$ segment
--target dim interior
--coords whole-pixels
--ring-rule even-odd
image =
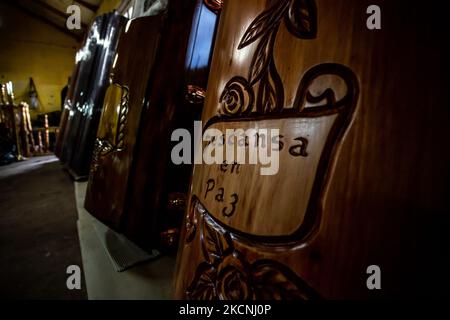
[[[448,297],[449,263],[445,231],[448,220],[447,197],[449,152],[447,146],[449,111],[445,93],[449,84],[446,40],[445,6],[410,6],[406,0],[383,1],[331,0],[7,0],[0,3],[0,288],[1,299],[134,300],[337,300]],[[268,308],[235,309],[236,314],[268,314]],[[178,309],[180,315],[201,314],[203,309],[189,309]]]

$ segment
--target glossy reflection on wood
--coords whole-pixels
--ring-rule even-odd
[[[86,197],[85,206],[90,213],[114,228],[118,231],[123,217],[129,176],[142,108],[142,102],[144,98],[149,74],[154,62],[157,49],[162,16],[153,16],[130,20],[125,28],[126,31],[121,34],[114,64],[111,73],[110,84],[108,88],[96,141]],[[142,40],[142,34],[146,35],[145,41]]]
[[[127,19],[114,12],[99,16],[93,22],[83,48],[77,54],[78,63],[72,76],[73,81],[70,85],[61,122],[61,133],[57,147],[57,154],[75,178],[82,179],[88,176],[94,145],[95,138],[102,109],[104,96],[108,82],[108,74],[113,62],[117,45],[117,38]]]
[[[80,63],[77,63],[73,69],[66,98],[64,102],[64,107],[62,111],[61,116],[59,127],[59,131],[56,138],[55,150],[54,152],[57,157],[61,159],[62,157],[62,151],[66,130],[68,120],[70,111],[72,108],[72,102],[75,97],[75,85],[80,67]]]
[[[161,40],[157,63],[152,71],[151,79],[146,98],[147,107],[142,114],[139,140],[137,144],[133,173],[128,190],[130,197],[126,220],[124,224],[125,232],[144,247],[159,247],[170,242],[175,248],[178,241],[180,227],[183,217],[184,204],[189,186],[189,181],[192,167],[173,164],[171,160],[171,150],[176,143],[171,141],[171,135],[174,129],[182,128],[192,131],[193,122],[200,118],[203,105],[201,98],[189,101],[189,85],[206,88],[218,15],[205,7],[203,0],[193,1],[178,0],[169,2],[167,18]],[[180,208],[175,208],[174,203],[184,203]]]
[[[217,36],[203,115],[204,129],[279,128],[278,147],[281,151],[278,174],[265,176],[260,174],[261,165],[195,165],[176,269],[176,297],[194,299],[255,299],[382,298],[444,294],[445,287],[439,284],[442,279],[447,280],[448,258],[444,252],[443,237],[446,207],[445,200],[449,155],[445,138],[448,134],[449,112],[444,92],[450,83],[448,75],[442,71],[448,64],[447,54],[441,44],[448,32],[438,8],[409,6],[407,1],[382,1],[377,3],[382,9],[382,30],[371,31],[366,26],[368,1],[294,0],[252,1],[225,3]],[[369,290],[366,285],[369,265],[381,266],[382,290]]]
[[[117,60],[113,69],[111,83],[107,91],[100,127],[97,136],[85,206],[92,214],[122,233],[145,249],[151,249],[164,246],[176,247],[180,229],[191,170],[190,166],[176,166],[170,162],[171,132],[177,128],[192,128],[194,119],[199,119],[203,101],[201,94],[207,80],[217,15],[205,7],[202,1],[173,0],[168,2],[167,13],[134,19],[127,25],[120,39]],[[199,88],[190,99],[189,86]]]

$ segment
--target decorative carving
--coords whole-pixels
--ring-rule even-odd
[[[195,237],[195,236],[197,229],[198,221],[198,217],[196,213],[198,209],[199,211],[203,208],[198,207],[200,201],[194,200],[198,198],[194,197],[191,200],[191,201],[189,209],[185,218],[185,220],[186,238],[185,236],[186,243],[188,243],[192,242]]]
[[[124,146],[125,128],[128,113],[129,109],[129,91],[128,87],[124,86],[120,86],[122,90],[122,94],[120,104],[119,113],[118,118],[119,116],[118,129],[116,133],[116,143],[115,147],[116,151],[120,151],[122,150]]]
[[[256,17],[245,32],[238,46],[239,50],[260,39],[251,62],[247,79],[238,75],[229,80],[221,94],[218,114],[207,121],[204,130],[218,122],[247,121],[288,118],[316,118],[328,115],[336,115],[321,153],[303,220],[297,231],[289,235],[261,236],[248,233],[228,227],[231,232],[242,241],[266,245],[297,245],[312,235],[319,225],[322,207],[322,201],[329,178],[329,173],[338,145],[346,130],[353,116],[358,96],[358,81],[353,72],[346,66],[334,63],[325,63],[314,66],[305,72],[299,84],[293,106],[284,106],[284,89],[274,61],[273,48],[278,29],[283,17],[288,30],[295,36],[304,39],[313,39],[317,32],[317,10],[314,0],[281,0]],[[339,78],[340,85],[333,81],[321,81],[323,76]],[[298,150],[290,149],[290,153],[302,155]],[[254,89],[257,84],[256,95]],[[223,221],[217,222],[224,225]],[[256,100],[256,108],[253,107]]]
[[[232,116],[233,115],[246,115],[250,113],[254,102],[254,93],[252,88],[246,79],[242,77],[237,76],[228,81],[223,92],[222,93],[220,98],[221,104],[221,108],[220,112],[226,115]]]
[[[198,265],[194,278],[186,291],[186,295],[190,299],[214,300],[218,299],[223,300],[298,299],[320,299],[319,295],[292,271],[286,266],[273,260],[263,259],[250,263],[240,251],[235,248],[231,235],[209,217],[197,198],[193,198],[193,208],[196,214],[201,221],[200,236],[201,247],[204,261]]]
[[[317,12],[314,0],[281,0],[271,7],[256,17],[247,29],[239,43],[238,50],[247,46],[260,39],[249,68],[248,79],[237,77],[230,80],[226,85],[220,98],[220,114],[231,116],[236,115],[246,115],[253,111],[254,94],[253,87],[259,83],[256,96],[256,113],[262,114],[277,113],[281,112],[284,106],[284,88],[276,67],[273,52],[275,41],[283,17],[288,30],[295,36],[302,39],[312,39],[316,37],[317,29]],[[246,96],[250,97],[245,105],[242,100]]]
[[[353,116],[358,96],[358,82],[353,72],[345,66],[333,63],[325,63],[314,66],[305,72],[299,84],[293,106],[285,106],[284,87],[276,67],[273,51],[279,27],[283,20],[290,34],[302,39],[314,39],[317,33],[317,10],[314,0],[281,0],[256,17],[245,32],[238,46],[239,50],[259,40],[249,67],[247,78],[236,76],[229,80],[220,96],[218,114],[210,119],[205,125],[204,130],[218,122],[256,121],[270,119],[304,118],[305,120],[324,116],[333,115],[330,129],[326,133],[317,163],[315,175],[304,212],[304,217],[296,231],[285,235],[260,235],[233,228],[229,223],[210,213],[193,193],[186,219],[186,231],[185,244],[190,247],[195,239],[200,242],[202,257],[193,277],[185,292],[188,299],[320,299],[319,295],[293,271],[285,265],[273,260],[265,259],[250,261],[245,252],[234,247],[236,242],[254,247],[292,248],[304,243],[319,228],[322,211],[322,202],[338,145],[346,130]],[[307,157],[307,149],[289,148],[290,155]],[[297,138],[305,147],[308,143],[307,138]],[[332,81],[323,81],[322,77],[332,77]],[[339,86],[335,81],[338,77]]]
[[[306,39],[312,39],[316,37],[317,33],[317,10],[316,5],[314,0],[297,0],[293,1],[290,1],[289,7],[284,17],[286,26],[290,33],[299,38]]]
[[[215,123],[222,122],[251,121],[270,119],[279,119],[298,118],[311,119],[331,115],[336,115],[319,158],[314,181],[303,220],[297,231],[289,235],[278,236],[260,236],[227,227],[240,241],[250,242],[254,245],[296,245],[310,237],[318,227],[321,217],[322,201],[329,177],[329,171],[339,143],[345,132],[353,116],[358,96],[358,84],[356,76],[348,67],[333,63],[324,63],[313,67],[306,71],[299,84],[293,106],[289,107],[283,107],[277,114],[267,113],[249,112],[248,103],[251,99],[251,91],[247,88],[240,91],[236,89],[231,93],[226,93],[231,102],[224,107],[227,114],[219,114],[209,119],[204,128],[205,130]],[[322,76],[335,77],[346,85],[338,88],[326,81],[319,81]],[[290,155],[307,156],[306,148],[302,149],[289,148]],[[229,88],[242,84],[240,88],[244,88],[243,78],[235,77],[230,82]],[[303,146],[308,145],[308,141],[301,137],[295,139],[300,140]],[[226,226],[221,220],[217,222]],[[243,94],[248,91],[248,95]]]
[[[122,86],[115,83],[111,85],[118,86],[121,90],[121,97],[118,110],[118,119],[114,142],[109,141],[108,139],[102,138],[97,138],[94,145],[93,155],[92,159],[91,168],[91,175],[96,172],[100,165],[100,159],[105,156],[113,152],[119,152],[123,150],[124,146],[125,130],[127,118],[129,107],[129,90],[126,86]]]
[[[108,154],[113,151],[114,147],[108,140],[104,139],[98,139],[98,137],[95,141],[92,160],[91,167],[91,173],[95,173],[100,165],[100,158],[107,155]]]

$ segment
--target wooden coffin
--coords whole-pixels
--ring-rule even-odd
[[[67,103],[70,110],[65,124],[61,155],[61,159],[74,177],[80,178],[88,176],[96,134],[103,104],[110,69],[112,65],[117,46],[118,36],[127,19],[114,12],[97,17],[94,21],[84,47],[78,54],[80,61],[76,71],[76,78],[73,90],[68,97]]]
[[[159,38],[161,30],[162,16],[158,15],[130,20],[121,34],[114,64],[110,76],[110,83],[107,89],[100,123],[97,134],[85,202],[85,207],[90,213],[116,230],[120,230],[123,214],[130,169],[131,169],[135,146],[147,83],[151,69],[155,60],[156,52],[159,45]]]
[[[448,212],[446,202],[449,155],[447,138],[449,134],[449,111],[446,93],[449,85],[448,54],[441,42],[449,36],[442,8],[436,2],[429,6],[411,6],[408,1],[377,1],[381,11],[381,29],[367,28],[369,1],[327,0],[251,0],[247,1],[226,1],[221,17],[203,114],[203,129],[270,129],[279,130],[270,149],[279,152],[279,166],[275,174],[262,174],[263,164],[195,164],[181,239],[176,272],[176,297],[183,299],[324,299],[447,296],[449,262],[444,235]],[[244,139],[245,149],[251,144]],[[203,151],[211,144],[204,142]]]
[[[70,160],[75,150],[75,145],[78,134],[78,126],[83,116],[82,108],[89,89],[90,79],[94,66],[94,60],[98,49],[98,45],[96,40],[104,23],[105,16],[98,16],[92,23],[83,46],[78,52],[76,57],[77,65],[72,75],[71,83],[65,103],[65,111],[62,116],[60,139],[60,152],[58,152],[60,160],[66,165]]]
[[[62,150],[66,131],[66,127],[68,122],[69,116],[73,107],[72,102],[75,96],[74,88],[77,81],[78,72],[82,63],[78,62],[74,66],[68,87],[67,94],[64,102],[63,103],[64,106],[61,115],[61,119],[60,119],[58,135],[57,135],[54,153],[62,161]]]
[[[180,207],[184,208],[184,202],[189,184],[190,168],[170,166],[171,133],[174,128],[192,128],[194,119],[199,119],[202,107],[202,96],[206,87],[212,44],[218,14],[206,8],[201,1],[191,2],[171,0],[165,14],[134,19],[120,38],[117,63],[113,71],[112,84],[108,90],[105,106],[97,136],[96,147],[87,192],[85,206],[89,212],[146,249],[160,247],[161,241],[168,245],[176,245],[177,229],[181,223]],[[202,37],[196,37],[200,26]]]
[[[159,63],[152,76],[153,85],[149,87],[148,95],[149,107],[142,116],[140,136],[136,150],[135,164],[128,191],[130,196],[123,227],[126,235],[144,247],[160,247],[176,249],[178,243],[179,233],[185,207],[192,167],[188,164],[176,165],[171,160],[171,150],[177,142],[170,141],[173,130],[182,128],[194,135],[194,120],[200,120],[206,90],[216,28],[219,20],[220,6],[212,6],[207,2],[201,0],[197,2],[193,17],[187,9],[178,11],[167,23],[168,30],[162,42]],[[177,25],[177,20],[181,21],[183,25]],[[192,21],[192,28],[188,28]]]

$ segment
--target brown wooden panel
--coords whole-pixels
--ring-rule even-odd
[[[140,133],[136,146],[136,154],[128,191],[129,201],[124,222],[124,233],[145,248],[153,248],[170,243],[176,248],[192,167],[175,165],[171,161],[170,157],[172,145],[171,134],[176,128],[183,128],[192,131],[193,121],[200,119],[204,100],[192,94],[192,87],[197,88],[200,92],[206,88],[212,52],[212,45],[218,18],[217,13],[206,8],[202,0],[192,1],[169,1],[168,11],[157,59],[158,63],[153,71],[151,76],[141,122]],[[174,200],[180,204],[177,209],[173,204]]]
[[[84,46],[77,53],[77,64],[69,90],[61,120],[61,132],[57,148],[57,153],[60,159],[75,179],[86,179],[88,175],[93,151],[95,138],[102,109],[104,96],[108,82],[108,75],[116,52],[118,35],[128,20],[114,12],[99,16],[94,20],[87,36]]]
[[[67,124],[69,116],[70,111],[72,108],[72,104],[74,97],[74,93],[75,85],[79,70],[80,65],[78,62],[74,67],[71,77],[66,98],[64,102],[64,107],[62,111],[61,116],[59,127],[59,131],[57,136],[54,154],[60,159],[62,154],[61,154],[65,136],[66,134]]]
[[[172,165],[169,160],[171,144],[170,134],[174,128],[190,128],[194,119],[200,119],[203,100],[201,96],[205,89],[209,70],[211,53],[217,18],[217,13],[206,8],[201,1],[169,0],[165,14],[132,20],[147,25],[139,29],[133,28],[134,22],[125,28],[125,32],[119,43],[119,54],[113,71],[114,77],[107,91],[100,127],[97,136],[97,141],[85,205],[90,212],[146,249],[158,248],[163,244],[176,247],[189,180],[191,167]]]
[[[367,30],[366,24],[368,1],[326,0],[251,0],[225,2],[218,31],[203,115],[204,130],[211,126],[218,128],[277,127],[286,139],[301,136],[308,140],[305,156],[293,158],[286,152],[280,154],[280,170],[276,176],[261,176],[257,165],[241,165],[238,174],[222,169],[220,165],[195,165],[180,246],[176,274],[176,297],[193,299],[328,298],[352,298],[444,295],[448,282],[448,254],[444,248],[444,233],[448,211],[445,204],[449,154],[447,144],[449,112],[444,92],[449,84],[447,52],[441,42],[449,33],[438,5],[414,6],[406,1],[377,1],[382,10],[382,30]],[[382,290],[368,290],[366,268],[373,264],[380,266],[382,274]],[[215,193],[222,186],[228,203]],[[207,192],[209,179],[214,179],[215,189]],[[224,214],[234,204],[235,210],[231,216]],[[330,124],[317,126],[320,119]],[[238,194],[239,201],[229,197]]]
[[[134,19],[129,21],[120,37],[117,52],[111,73],[110,82],[105,98],[104,107],[95,145],[85,204],[87,210],[101,220],[116,228],[119,228],[124,208],[130,168],[132,164],[133,152],[139,125],[148,78],[153,65],[160,35],[161,16],[153,16]]]

